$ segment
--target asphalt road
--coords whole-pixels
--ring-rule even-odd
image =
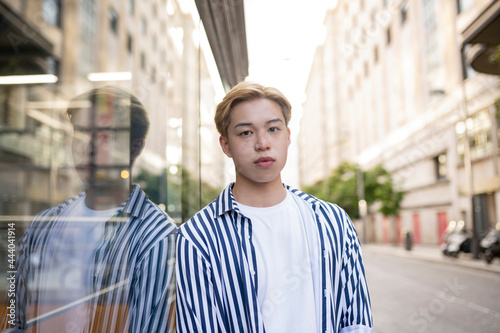
[[[365,267],[371,299],[374,322],[374,329],[376,333],[450,332],[457,333],[465,332],[492,333],[500,333],[500,274],[449,265],[442,265],[435,263],[383,254],[363,252]]]

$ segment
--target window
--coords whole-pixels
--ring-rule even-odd
[[[132,53],[133,49],[133,39],[131,35],[129,34],[128,33],[127,40],[127,49],[129,53]]]
[[[457,150],[461,159],[464,159],[466,139],[465,138],[465,133],[467,129],[468,142],[470,153],[470,157],[472,160],[480,158],[488,155],[492,152],[493,146],[491,138],[491,129],[492,123],[487,109],[483,109],[467,119],[465,122],[461,121],[456,124],[455,128],[457,136],[458,145]]]
[[[59,62],[56,60],[51,56],[50,56],[46,58],[47,64],[47,74],[52,74],[56,76],[59,76]]]
[[[151,69],[150,78],[152,83],[157,83],[157,78],[156,67],[152,67]]]
[[[118,32],[118,15],[114,9],[112,7],[109,11],[109,18],[110,28],[113,33],[117,34]]]
[[[447,156],[444,152],[434,158],[434,160],[436,168],[436,174],[437,180],[442,180],[447,178],[447,166],[446,164],[447,160]]]
[[[404,24],[406,22],[408,14],[409,4],[408,6],[408,1],[403,1],[403,3],[401,5],[401,23]]]
[[[436,4],[436,0],[423,0],[423,8],[424,30],[426,41],[425,49],[427,57],[427,70],[430,72],[439,67],[440,63],[440,50],[438,40],[437,25]]]
[[[147,33],[147,22],[145,18],[143,17],[141,20],[141,31],[143,35],[146,35]]]
[[[475,0],[457,0],[457,12],[460,13],[467,10],[471,7],[472,7],[475,2]]]
[[[127,3],[128,11],[131,16],[132,14],[133,16],[135,7],[134,4],[134,0],[128,0]]]
[[[152,49],[154,51],[158,50],[157,49],[157,39],[156,35],[153,35],[151,39]]]
[[[61,27],[61,1],[59,0],[43,0],[42,8],[43,12],[43,17],[45,21],[51,24],[56,26]]]
[[[89,73],[94,71],[95,67],[95,55],[96,27],[96,13],[94,0],[82,0],[80,4],[80,40],[81,44],[80,51],[80,58],[78,63],[79,69],[79,74],[85,76]]]
[[[142,70],[145,70],[146,68],[146,58],[144,53],[141,53],[140,60],[140,65]]]

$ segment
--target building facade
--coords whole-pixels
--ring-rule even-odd
[[[204,140],[199,139],[202,119],[213,118],[217,89],[222,90],[221,78],[210,76],[203,50],[199,50],[199,42],[205,32],[198,27],[198,19],[174,0],[105,0],[53,0],[19,1],[1,0],[1,75],[52,74],[58,82],[33,84],[1,84],[0,91],[2,105],[0,125],[0,166],[1,190],[0,215],[31,215],[62,201],[80,190],[82,185],[71,169],[71,160],[67,150],[72,130],[65,114],[68,100],[82,92],[95,87],[112,84],[126,88],[136,95],[148,110],[151,126],[145,149],[134,167],[135,176],[144,171],[163,177],[175,187],[188,173],[195,183],[203,176],[202,182],[207,186],[223,188],[225,179],[220,166],[225,160],[217,146],[205,144],[217,135],[213,126],[203,128]],[[180,219],[181,204],[179,195],[162,193],[162,203],[169,196],[167,211]],[[116,75],[108,78],[95,78],[95,73]],[[209,161],[199,160],[209,156]],[[203,165],[203,175],[199,169]]]
[[[476,22],[480,15],[495,5],[495,1],[474,0],[468,1],[402,1],[398,0],[370,1],[357,0],[353,1],[339,1],[337,7],[326,14],[325,21],[327,32],[325,43],[317,51],[306,89],[307,97],[301,127],[299,150],[309,158],[300,158],[299,171],[302,185],[310,185],[328,176],[332,169],[344,161],[356,162],[366,171],[380,162],[392,173],[400,187],[406,193],[399,216],[393,219],[380,215],[373,206],[367,219],[367,241],[378,242],[401,241],[401,232],[411,231],[416,243],[439,244],[449,220],[464,220],[468,229],[472,230],[473,221],[479,234],[483,233],[500,221],[500,198],[498,179],[498,108],[494,104],[500,97],[499,76],[474,71],[467,60],[469,45],[464,43],[464,31]],[[311,146],[318,150],[311,160]],[[470,153],[465,144],[468,140]]]

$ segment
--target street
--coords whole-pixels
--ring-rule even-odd
[[[371,298],[375,332],[379,333],[446,332],[467,332],[496,333],[500,332],[500,274],[480,271],[474,269],[441,264],[367,251],[363,253],[366,272]]]

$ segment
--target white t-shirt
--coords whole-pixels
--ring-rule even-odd
[[[50,248],[40,255],[33,254],[31,260],[36,259],[39,267],[33,281],[30,281],[31,288],[38,291],[37,302],[38,314],[43,314],[55,308],[55,304],[65,305],[77,301],[94,293],[93,286],[94,259],[95,251],[103,239],[105,222],[117,213],[119,207],[107,210],[92,210],[85,205],[85,196],[81,196],[74,204],[68,206],[58,217],[58,221],[52,229],[47,243]],[[65,320],[71,320],[76,323],[87,318],[82,311],[78,312],[70,312],[66,314]]]
[[[258,284],[258,299],[267,333],[289,332],[311,332],[320,327],[320,310],[317,288],[318,267],[317,260],[317,235],[308,231],[305,222],[309,222],[313,218],[311,209],[294,200],[293,195],[287,191],[287,195],[284,201],[272,207],[250,207],[238,203],[241,213],[252,220],[253,242],[256,253]]]

